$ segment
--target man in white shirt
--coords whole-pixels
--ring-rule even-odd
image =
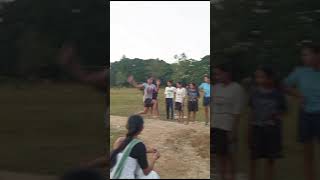
[[[164,92],[166,100],[166,110],[167,118],[168,120],[170,115],[170,119],[173,120],[174,116],[173,118],[174,111],[173,113],[173,100],[176,89],[176,88],[171,85],[173,85],[173,81],[171,80],[170,79],[167,83],[167,87],[165,88],[165,92]]]
[[[213,103],[211,129],[211,135],[213,151],[217,158],[218,163],[220,168],[219,171],[223,179],[235,180],[235,160],[234,156],[235,152],[234,146],[236,145],[237,139],[237,132],[241,112],[244,105],[244,92],[242,87],[237,83],[232,80],[232,69],[226,65],[222,65],[214,68],[214,72],[217,83],[213,87],[213,97],[212,101]]]
[[[183,108],[184,110],[184,102],[186,95],[186,89],[183,87],[181,82],[177,82],[176,84],[177,88],[176,89],[175,106],[175,110],[178,111],[178,122],[183,122],[184,113]]]

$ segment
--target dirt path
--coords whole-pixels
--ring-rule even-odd
[[[210,132],[209,127],[205,127],[204,124],[200,123],[185,125],[173,122],[151,119],[145,119],[145,128],[140,137],[149,146],[155,147],[161,152],[161,157],[156,164],[155,169],[160,175],[164,179],[170,178],[175,179],[208,179],[210,175]],[[111,129],[121,131],[125,130],[126,117],[111,116]]]

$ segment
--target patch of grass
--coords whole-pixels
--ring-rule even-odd
[[[93,159],[104,154],[105,150],[106,139],[103,119],[105,111],[104,97],[92,88],[75,84],[35,84],[33,85],[26,85],[19,87],[7,85],[1,86],[0,91],[0,119],[1,123],[0,130],[0,142],[2,142],[0,150],[0,169],[9,171],[60,175],[67,169],[78,166],[81,162]]]
[[[124,116],[126,117],[143,110],[143,93],[137,89],[133,88],[111,88],[110,93],[110,114],[113,115]],[[158,94],[159,108],[161,119],[166,119],[166,109],[165,111],[166,106],[165,104],[164,89],[162,88]],[[204,113],[204,109],[202,105],[202,98],[200,98],[199,103],[199,110],[197,113],[196,120],[200,121],[204,121],[205,119]],[[187,116],[187,104],[185,104],[184,111],[185,116]]]

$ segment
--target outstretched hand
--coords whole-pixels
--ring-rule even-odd
[[[129,84],[130,82],[130,84],[134,81],[134,77],[131,75],[130,75],[127,80]]]

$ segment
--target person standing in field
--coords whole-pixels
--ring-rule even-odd
[[[198,100],[200,96],[200,94],[197,87],[195,83],[194,84],[193,82],[189,84],[189,87],[187,91],[188,101],[188,116],[186,124],[189,124],[190,120],[192,122],[195,122],[196,116],[196,114],[198,110]]]
[[[265,176],[267,180],[273,180],[275,176],[275,160],[282,157],[282,124],[283,114],[286,112],[287,108],[286,100],[284,92],[280,88],[275,73],[271,66],[262,66],[257,69],[255,73],[255,85],[252,89],[249,98],[249,104],[251,111],[251,116],[249,116],[248,137],[251,160],[250,169],[250,180],[256,180],[256,164],[258,159],[266,159],[265,170]]]
[[[203,104],[205,112],[205,125],[207,126],[209,122],[209,115],[210,105],[211,97],[210,99],[211,93],[210,89],[211,89],[210,79],[208,75],[205,75],[204,77],[204,81],[199,87],[200,90],[201,88],[204,92],[203,100]]]
[[[184,105],[185,99],[187,92],[186,94],[186,89],[183,87],[181,82],[177,82],[176,85],[177,89],[176,87],[175,105],[175,109],[178,113],[178,121],[179,123],[183,122],[184,114]]]
[[[147,82],[145,83],[139,84],[135,81],[133,76],[132,75],[128,77],[128,82],[135,87],[139,89],[142,88],[144,89],[144,97],[143,95],[144,103],[144,110],[138,113],[139,114],[147,114],[150,109],[150,113],[152,114],[153,100],[152,101],[154,91],[156,90],[156,86],[153,83],[153,77],[151,77],[151,76],[147,78]]]
[[[170,81],[167,81],[167,87],[165,89],[165,93],[164,91],[165,97],[166,107],[166,111],[167,119],[169,119],[169,117],[172,121],[174,118],[173,102],[175,91],[176,93],[176,88],[171,85],[173,85],[173,81],[172,80],[168,80]]]
[[[299,129],[299,142],[303,144],[304,158],[304,171],[306,180],[316,180],[315,155],[315,140],[319,140],[317,141],[320,142],[320,46],[317,44],[312,43],[308,44],[304,44],[301,50],[302,59],[304,66],[298,67],[285,79],[285,83],[287,90],[289,94],[297,97],[300,101],[300,106]]]
[[[233,70],[231,65],[227,64],[222,64],[214,67],[214,76],[217,83],[213,87],[212,107],[211,138],[213,140],[211,145],[213,154],[215,155],[219,174],[223,180],[235,180],[235,159],[236,145],[238,137],[238,129],[240,117],[243,108],[244,96],[243,88],[237,83],[233,79]]]
[[[158,78],[156,81],[156,88],[154,89],[152,98],[153,104],[153,114],[155,118],[159,118],[160,116],[158,104],[158,99],[157,101],[159,91],[160,89],[161,82]]]

